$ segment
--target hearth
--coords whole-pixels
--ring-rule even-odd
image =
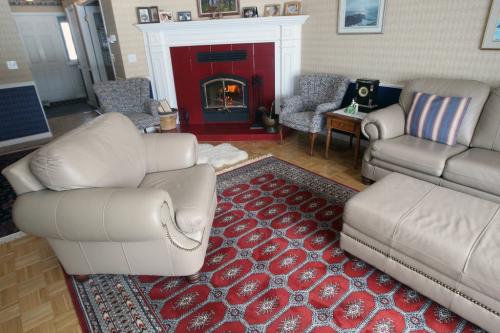
[[[246,79],[239,76],[227,74],[218,74],[220,75],[211,76],[201,81],[200,85],[201,89],[201,96],[204,120],[207,122],[234,121],[248,121],[248,87]]]

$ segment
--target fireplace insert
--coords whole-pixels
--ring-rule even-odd
[[[222,74],[213,76],[201,81],[201,91],[204,119],[209,122],[244,121],[249,121],[248,108],[248,89],[247,80],[238,76],[226,74]]]

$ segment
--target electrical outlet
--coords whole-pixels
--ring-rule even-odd
[[[117,39],[116,35],[112,34],[108,36],[108,42],[111,44],[115,43],[116,41],[117,43]]]
[[[7,68],[10,70],[17,70],[18,68],[18,66],[17,61],[13,60],[10,60],[6,62]]]
[[[137,62],[137,58],[136,54],[128,54],[128,62],[131,63],[135,63]]]

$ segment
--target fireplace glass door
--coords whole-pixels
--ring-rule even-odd
[[[246,84],[245,82],[230,78],[218,78],[202,83],[202,91],[204,96],[205,110],[208,111],[231,112],[233,108],[246,108]]]

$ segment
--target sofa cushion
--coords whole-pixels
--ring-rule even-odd
[[[34,153],[30,163],[31,171],[43,185],[50,189],[59,191],[82,188],[105,187],[137,187],[144,177],[146,168],[145,147],[143,140],[133,123],[124,115],[117,113],[111,113],[100,116],[89,123],[81,126],[46,145]]]
[[[170,196],[172,200],[177,226],[183,231],[187,233],[192,233],[201,230],[211,223],[213,217],[210,213],[212,208],[215,192],[215,185],[216,179],[213,167],[207,164],[200,164],[190,168],[179,170],[164,172],[151,173],[146,175],[143,181],[140,185],[141,188],[159,188],[165,190]]]
[[[484,103],[488,97],[491,88],[486,84],[478,81],[457,79],[447,79],[426,78],[408,81],[401,93],[400,98],[400,104],[407,114],[410,109],[413,99],[414,92],[420,92],[439,95],[440,96],[452,96],[471,97],[471,102],[464,118],[457,137],[457,143],[467,146],[469,146],[476,126],[482,111]]]
[[[407,118],[406,133],[413,136],[430,140],[449,145],[455,145],[458,132],[471,99],[467,97],[445,97],[432,94],[427,94],[419,92],[415,94],[413,102]]]
[[[405,135],[393,139],[383,140],[378,140],[373,143],[371,152],[374,159],[372,164],[376,164],[376,160],[387,162],[406,168],[421,172],[427,174],[439,177],[443,172],[447,159],[460,153],[468,149],[464,146],[458,145],[451,146],[423,139],[417,138],[409,135]]]
[[[500,88],[495,88],[491,93],[486,103],[472,140],[471,146],[479,148],[490,149],[500,151]]]
[[[444,178],[450,181],[496,195],[500,195],[500,152],[477,148],[472,148],[448,160],[443,175]]]

